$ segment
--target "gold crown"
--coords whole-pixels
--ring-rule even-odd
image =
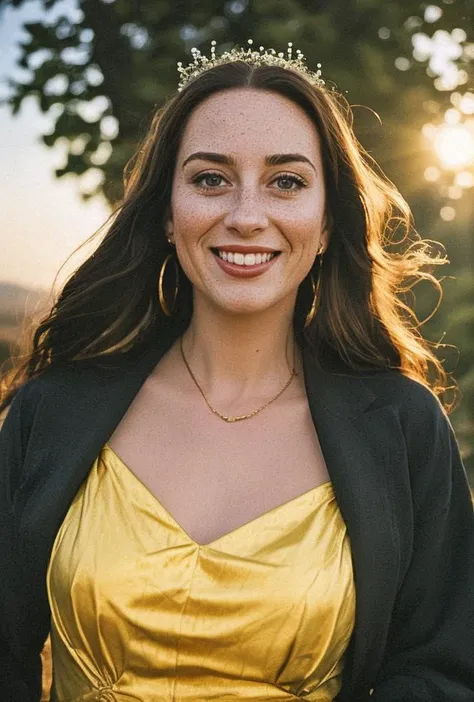
[[[248,39],[249,48],[234,48],[216,57],[216,40],[211,40],[211,57],[203,56],[198,48],[193,47],[191,51],[194,60],[184,68],[182,62],[177,63],[177,69],[181,79],[178,85],[178,92],[182,91],[185,86],[196,77],[205,71],[215,66],[236,61],[242,61],[254,65],[261,65],[278,66],[301,73],[311,82],[321,86],[326,83],[321,77],[321,64],[317,63],[317,71],[311,71],[306,67],[304,54],[297,48],[295,59],[292,55],[293,42],[288,42],[287,54],[285,58],[284,52],[277,52],[272,48],[267,50],[261,45],[258,52],[252,48],[253,40]]]

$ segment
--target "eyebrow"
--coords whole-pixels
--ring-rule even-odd
[[[231,156],[214,152],[207,152],[201,151],[192,154],[185,159],[182,166],[183,169],[189,161],[198,160],[205,160],[227,165],[232,166],[236,165],[235,159]],[[297,153],[288,153],[284,154],[274,154],[265,157],[265,165],[268,166],[280,165],[292,162],[303,162],[307,163],[316,171],[316,169],[312,162],[304,155]]]

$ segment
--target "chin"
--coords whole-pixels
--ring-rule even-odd
[[[259,302],[254,299],[252,300],[242,300],[230,301],[216,300],[213,302],[213,306],[218,307],[221,312],[227,313],[230,315],[256,315],[263,314],[269,310],[275,303],[275,300],[261,301]]]

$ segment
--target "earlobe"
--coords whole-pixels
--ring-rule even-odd
[[[329,244],[330,237],[332,232],[334,222],[331,213],[326,212],[324,218],[323,222],[323,226],[321,234],[321,241],[324,246],[325,251]]]
[[[164,227],[165,233],[167,238],[170,243],[173,243],[173,226],[171,216],[167,215],[164,220]]]
[[[172,231],[172,216],[171,207],[169,203],[168,205],[166,205],[164,210],[163,219],[165,231],[166,234],[170,234]]]

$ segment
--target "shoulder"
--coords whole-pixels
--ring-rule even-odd
[[[448,460],[447,454],[453,450],[458,453],[458,447],[452,425],[446,411],[438,398],[432,390],[420,382],[404,375],[396,371],[364,376],[363,381],[373,394],[372,408],[389,405],[395,413],[403,434],[407,451],[412,458],[418,462],[425,463],[429,456],[437,455]]]
[[[81,385],[81,381],[77,376],[77,370],[63,363],[59,363],[44,370],[38,375],[28,379],[16,389],[9,404],[3,408],[0,414],[0,430],[4,439],[5,432],[22,437],[22,442],[26,441],[30,431],[40,417],[49,411],[53,413],[72,399],[76,392],[75,387]],[[83,384],[86,384],[83,377]]]
[[[361,411],[372,411],[384,408],[390,408],[391,412],[396,414],[404,430],[409,434],[415,427],[419,430],[424,426],[444,425],[449,426],[447,414],[440,401],[431,389],[419,381],[407,376],[395,369],[382,370],[352,371],[329,373],[325,373],[324,384],[328,388],[325,394],[327,404],[334,404],[333,399],[336,395],[339,403],[345,408],[349,407],[350,414],[354,410],[356,416]],[[316,384],[320,378],[316,376]]]
[[[87,386],[89,381],[97,383],[101,373],[107,378],[107,371],[111,377],[120,377],[120,369],[114,373],[105,366],[105,372],[101,366],[90,363],[79,363],[55,362],[39,374],[28,379],[17,389],[10,404],[5,410],[11,409],[15,406],[20,407],[33,406],[40,401],[47,398],[54,402],[58,396],[65,394],[69,395],[75,387]]]
[[[391,406],[396,414],[403,438],[405,451],[415,498],[415,503],[427,505],[436,512],[435,506],[441,500],[445,506],[455,484],[467,495],[469,494],[467,478],[459,447],[450,419],[438,398],[429,388],[417,381],[396,372],[382,374],[378,377],[364,378],[364,383],[368,383],[374,395],[373,407],[378,403]]]
[[[419,428],[425,426],[450,425],[446,411],[438,398],[430,388],[420,382],[394,370],[370,374],[359,374],[358,378],[373,395],[372,407],[390,405],[395,409],[405,430]]]
[[[410,464],[427,465],[431,460],[450,462],[450,454],[460,452],[452,425],[446,411],[433,391],[422,383],[397,371],[385,371],[378,373],[358,374],[358,382],[362,383],[371,400],[367,407],[368,412],[381,408],[389,408],[390,414],[394,415],[401,432]]]
[[[2,417],[5,419],[9,412],[28,402],[34,402],[49,392],[53,391],[55,386],[57,386],[59,381],[64,378],[69,368],[64,364],[59,364],[52,367],[48,367],[39,374],[28,379],[18,386],[8,406],[4,408],[0,414],[0,422]]]

